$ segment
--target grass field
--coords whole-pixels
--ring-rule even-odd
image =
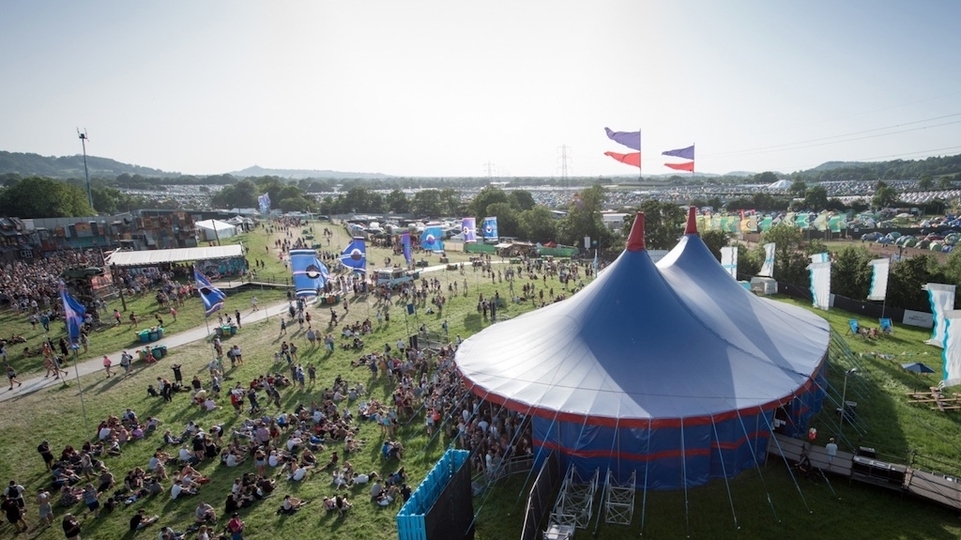
[[[833,479],[796,485],[782,462],[772,460],[756,470],[745,472],[728,483],[718,482],[684,492],[638,494],[632,526],[599,525],[596,537],[613,539],[642,534],[652,538],[805,538],[810,537],[943,539],[961,537],[961,525],[950,511],[889,492]],[[0,482],[15,479],[27,486],[29,498],[48,480],[35,446],[46,438],[57,453],[67,443],[78,447],[101,419],[130,407],[142,418],[153,414],[177,433],[192,418],[205,427],[222,422],[227,430],[240,421],[230,407],[203,414],[189,404],[188,394],[180,394],[169,404],[146,395],[146,386],[158,376],[171,376],[170,362],[182,363],[185,379],[202,372],[210,357],[209,343],[198,343],[171,350],[171,357],[125,378],[84,377],[83,384],[88,424],[85,429],[75,383],[4,402],[0,422]],[[939,350],[920,344],[929,332],[898,327],[894,335],[870,343],[855,337],[847,341],[861,372],[849,381],[847,399],[858,401],[859,422],[843,428],[848,440],[875,447],[890,459],[916,452],[915,463],[927,469],[954,471],[961,455],[955,441],[961,440],[959,417],[908,404],[904,392],[937,382],[937,376],[919,376],[900,370],[900,362],[921,360],[938,371],[940,364]],[[394,520],[399,504],[384,509],[369,503],[364,489],[349,490],[356,504],[344,519],[322,513],[318,499],[334,493],[329,472],[317,471],[303,483],[280,482],[275,496],[243,511],[247,538],[330,539],[385,539],[397,537]],[[279,337],[279,318],[247,318],[242,331],[225,343],[239,343],[244,348],[245,364],[230,372],[230,383],[246,381],[271,369],[281,339],[295,340],[301,347],[301,361],[319,366],[316,387],[283,392],[283,407],[288,410],[309,402],[337,376],[364,383],[375,399],[386,400],[392,390],[383,378],[372,381],[368,369],[350,367],[358,352],[310,350],[302,332],[294,324],[288,336]],[[469,267],[464,274],[446,270],[432,275],[444,283],[467,281],[471,293],[451,298],[443,314],[427,315],[422,308],[406,321],[401,306],[391,306],[391,325],[375,323],[375,332],[367,338],[367,348],[378,349],[426,323],[434,331],[447,319],[451,336],[472,334],[489,324],[476,313],[477,293],[507,295],[507,283],[493,283]],[[134,535],[127,532],[126,521],[138,507],[162,516],[159,523],[182,531],[192,520],[195,499],[173,501],[165,494],[97,518],[75,507],[83,522],[83,538],[131,538],[157,534],[155,529]],[[484,540],[516,538],[521,527],[526,477],[518,474],[473,501],[478,512],[477,538]],[[408,450],[404,463],[414,484],[418,483],[445,449],[448,441],[427,439],[421,414],[398,431]],[[250,461],[234,469],[206,462],[200,470],[213,478],[199,496],[223,512],[223,501],[234,478],[254,468]],[[391,472],[397,464],[384,465],[379,458],[380,431],[374,424],[360,423],[360,437],[366,441],[363,451],[349,457],[356,470]],[[160,438],[156,436],[126,445],[121,456],[104,460],[119,480],[132,467],[144,467]],[[254,253],[269,245],[268,267],[260,274],[285,277],[270,239],[259,230],[237,238]],[[303,510],[289,518],[274,514],[285,492],[314,501]],[[376,307],[359,296],[351,306],[350,319],[374,318]],[[814,420],[823,437],[837,429],[835,417],[826,412]],[[828,372],[833,394],[839,391],[848,358]],[[849,314],[831,312],[826,314],[835,331],[846,332]],[[21,535],[42,540],[63,538],[57,527]],[[510,304],[500,315],[511,318],[532,307],[524,304]],[[336,227],[332,249],[346,245],[347,235]],[[321,327],[328,320],[326,307],[312,311]],[[28,504],[28,524],[37,525],[36,505]],[[370,247],[367,258],[380,261],[387,253]],[[0,537],[13,537],[13,527],[0,524]],[[323,463],[330,450],[341,450],[335,445],[317,457]],[[9,324],[24,324],[0,319],[5,335]],[[449,254],[454,261],[465,260],[464,254]],[[64,511],[58,508],[56,524]],[[555,280],[548,285],[561,290]]]

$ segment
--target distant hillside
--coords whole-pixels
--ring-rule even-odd
[[[392,177],[388,175],[379,173],[368,173],[342,172],[327,170],[278,169],[270,169],[255,165],[239,171],[235,171],[227,174],[237,177],[250,177],[273,176],[296,180],[312,178],[319,179],[386,179]]]
[[[57,157],[51,156],[42,156],[38,154],[0,151],[0,174],[7,173],[14,173],[24,176],[40,176],[52,178],[82,178],[84,174],[83,155]],[[179,176],[179,173],[171,173],[157,169],[122,163],[112,159],[93,156],[87,156],[87,163],[90,176],[96,178],[113,178],[121,174],[138,174],[142,176],[159,177]]]

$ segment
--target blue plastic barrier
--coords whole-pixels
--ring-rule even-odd
[[[427,540],[424,516],[431,508],[456,471],[466,464],[469,458],[469,452],[465,450],[448,449],[399,511],[396,517],[399,540]]]

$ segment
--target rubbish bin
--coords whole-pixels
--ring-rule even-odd
[[[164,329],[161,327],[160,326],[157,330],[158,336],[159,339],[163,339],[164,335]]]
[[[236,335],[237,329],[237,327],[235,326],[231,326],[230,325],[229,330],[231,336]]]
[[[149,335],[149,340],[150,342],[154,342],[159,340],[159,336],[158,331],[154,330],[151,330],[148,335]]]
[[[137,335],[141,343],[148,343],[150,339],[149,338],[149,331],[147,330],[143,330],[139,332],[138,331]]]
[[[154,347],[151,351],[155,359],[159,360],[163,357],[165,352],[164,349],[158,346],[159,347]]]

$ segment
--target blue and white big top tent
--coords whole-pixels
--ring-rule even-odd
[[[828,322],[805,309],[755,296],[740,285],[719,264],[697,234],[692,207],[685,235],[676,247],[655,266],[645,249],[643,213],[636,218],[624,252],[590,284],[571,298],[490,327],[461,343],[454,360],[465,382],[477,396],[532,417],[534,453],[542,460],[553,450],[560,453],[564,467],[572,464],[584,478],[599,468],[603,476],[609,468],[620,483],[634,476],[639,489],[676,489],[704,484],[713,478],[732,477],[763,462],[773,429],[789,435],[804,433],[808,420],[819,411],[824,397],[824,378],[830,334]]]

